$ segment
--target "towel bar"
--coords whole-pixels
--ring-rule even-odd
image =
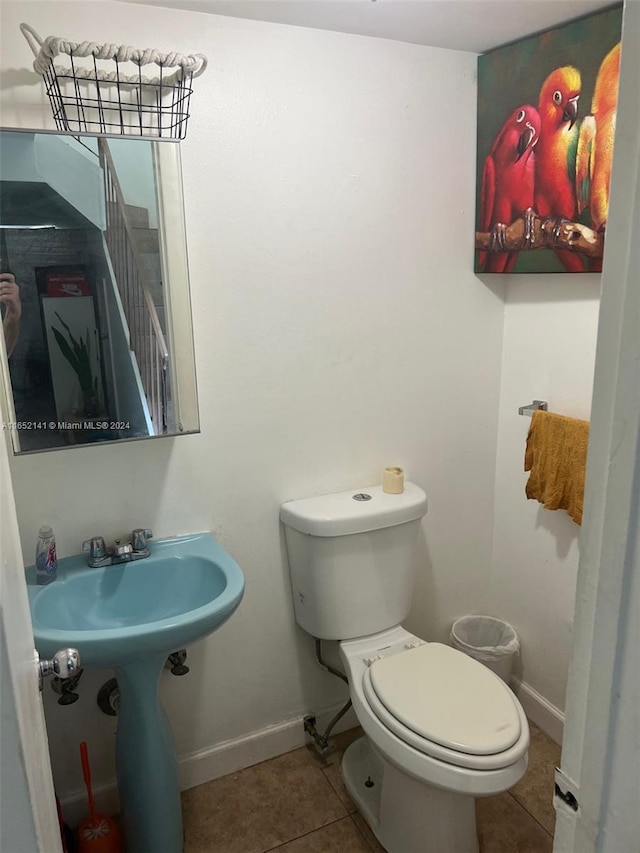
[[[533,400],[532,403],[519,407],[518,411],[519,415],[531,417],[534,411],[540,410],[547,411],[548,409],[548,402],[541,400]]]

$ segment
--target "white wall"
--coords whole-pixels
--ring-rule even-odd
[[[385,465],[400,464],[429,494],[420,582],[411,624],[427,637],[445,639],[452,619],[477,607],[489,581],[503,308],[500,284],[485,287],[472,273],[475,166],[475,57],[468,54],[319,31],[109,3],[2,2],[2,125],[50,127],[49,112],[17,27],[25,17],[44,35],[55,33],[77,41],[87,38],[209,54],[209,70],[195,82],[191,126],[182,150],[202,434],[119,446],[87,448],[14,459],[12,467],[25,560],[31,561],[36,529],[45,520],[56,528],[60,555],[77,552],[83,539],[98,532],[110,538],[140,525],[153,527],[158,536],[210,528],[246,572],[247,593],[239,612],[216,634],[190,651],[191,674],[183,679],[167,677],[163,690],[181,756],[335,703],[344,692],[313,663],[312,642],[295,627],[277,508],[285,499],[376,483]],[[76,744],[88,739],[97,784],[111,776],[113,720],[95,711],[95,692],[106,673],[88,673],[75,706],[48,709],[58,793],[82,787]]]
[[[506,276],[504,335],[495,494],[495,511],[492,570],[485,610],[512,623],[521,638],[521,655],[513,673],[558,710],[563,711],[571,644],[580,529],[564,511],[547,511],[539,502],[526,499],[524,491],[528,476],[523,467],[525,443],[531,419],[518,415],[518,407],[537,399],[548,400],[550,410],[589,421],[599,305],[600,274]]]

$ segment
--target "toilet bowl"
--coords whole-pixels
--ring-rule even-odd
[[[475,817],[475,797],[502,793],[517,783],[526,771],[530,729],[517,698],[497,675],[477,661],[448,646],[423,641],[400,626],[408,613],[415,570],[415,544],[427,506],[425,493],[416,484],[406,483],[403,495],[388,495],[379,487],[288,502],[281,507],[280,518],[284,522],[296,620],[302,628],[317,639],[337,640],[353,707],[365,735],[347,748],[341,764],[345,787],[387,853],[478,853]]]
[[[349,680],[351,701],[365,736],[350,746],[343,757],[342,774],[348,791],[383,846],[392,853],[477,853],[474,797],[503,793],[517,783],[526,771],[529,731],[526,717],[516,697],[494,673],[455,649],[436,643],[427,643],[398,626],[375,635],[339,643],[340,653]],[[483,697],[480,708],[477,703],[479,693]]]
[[[443,789],[474,796],[485,796],[503,792],[514,785],[526,771],[529,733],[526,717],[516,697],[494,673],[455,649],[436,643],[426,643],[399,626],[373,636],[341,642],[339,648],[349,682],[351,699],[360,724],[377,749],[388,761],[415,778]],[[482,705],[477,704],[477,696],[482,694]],[[377,667],[383,677],[375,678]]]

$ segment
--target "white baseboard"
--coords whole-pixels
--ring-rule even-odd
[[[179,764],[180,786],[184,790],[229,774],[285,753],[304,745],[310,741],[304,731],[302,717],[298,716],[281,723],[217,745],[181,758]],[[359,725],[351,707],[331,732],[337,733]],[[323,731],[341,706],[338,706],[317,714],[317,726],[319,731]]]
[[[303,716],[297,716],[283,722],[184,756],[179,759],[179,779],[181,790],[186,790],[275,757],[304,745],[309,741],[303,729]],[[561,745],[564,725],[564,714],[528,684],[512,678],[511,685],[528,718],[555,742]],[[83,789],[71,792],[61,798],[65,821],[72,826],[78,826],[87,815],[86,794]],[[118,813],[120,809],[116,780],[94,789],[97,810],[110,815]],[[343,732],[359,724],[351,708],[334,728],[333,733]],[[341,706],[335,706],[317,714],[317,727],[322,732]]]
[[[521,704],[527,717],[558,745],[562,744],[565,714],[553,705],[527,683],[515,679],[511,679],[510,685]]]
[[[283,754],[306,744],[310,740],[304,732],[302,716],[297,716],[276,725],[273,725],[241,737],[223,742],[210,748],[180,757],[178,763],[180,790],[186,790]],[[78,826],[87,815],[86,793],[84,789],[71,792],[61,798],[63,812],[66,823],[73,827]],[[96,810],[109,815],[118,814],[120,807],[117,786],[115,780],[94,789]],[[337,733],[354,727],[359,724],[351,707],[334,728],[331,733]],[[336,706],[316,714],[318,731],[323,731],[341,706]]]

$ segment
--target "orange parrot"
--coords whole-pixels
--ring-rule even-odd
[[[598,72],[591,107],[591,114],[583,119],[581,124],[578,145],[576,168],[576,185],[578,210],[581,214],[588,206],[592,227],[596,230],[604,230],[608,218],[609,193],[616,119],[618,84],[621,46],[619,42],[605,57]]]
[[[504,234],[507,226],[517,217],[524,214],[527,222],[526,236],[531,239],[533,233],[532,229],[531,210],[534,198],[534,148],[538,142],[540,131],[540,119],[537,109],[529,104],[517,108],[506,121],[497,135],[483,165],[481,192],[481,231],[492,231],[491,252],[480,253],[480,265],[485,272],[511,272],[517,259],[517,252],[505,252],[504,247]]]
[[[540,91],[538,108],[541,122],[540,141],[536,150],[535,173],[535,210],[542,217],[560,217],[573,222],[577,215],[577,206],[572,164],[577,143],[578,128],[574,126],[576,120],[581,87],[581,73],[571,65],[553,70],[545,80]],[[567,270],[573,272],[584,271],[585,267],[580,256],[568,250],[554,250]]]

